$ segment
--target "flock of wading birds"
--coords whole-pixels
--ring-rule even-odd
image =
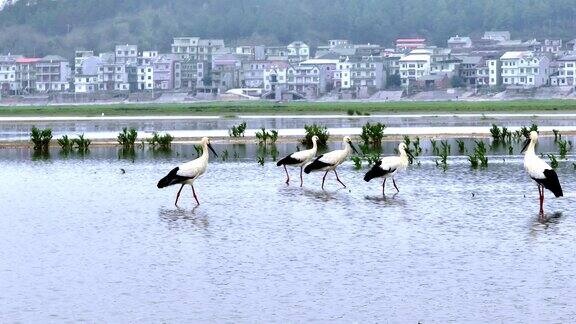
[[[286,174],[286,184],[289,184],[290,178],[286,166],[300,167],[300,185],[304,184],[302,172],[307,174],[317,171],[325,172],[322,181],[323,190],[326,177],[330,171],[334,172],[337,181],[345,188],[345,184],[339,179],[336,168],[346,160],[352,152],[358,152],[352,142],[351,138],[347,136],[343,138],[343,146],[342,150],[335,150],[316,157],[318,136],[312,136],[312,149],[295,152],[278,161],[276,165],[284,167]],[[536,155],[535,146],[538,140],[538,135],[537,131],[532,131],[526,140],[521,152],[524,152],[524,166],[528,174],[537,184],[539,192],[540,210],[540,216],[544,216],[543,206],[545,189],[549,190],[557,197],[564,196],[557,174],[546,162]],[[183,164],[173,169],[157,183],[158,188],[163,188],[174,185],[181,185],[176,197],[175,204],[177,206],[180,193],[186,184],[191,186],[196,204],[200,204],[194,188],[194,181],[203,175],[207,168],[209,157],[208,148],[212,151],[214,155],[218,156],[210,143],[209,138],[205,137],[200,141],[204,152],[199,158]],[[398,147],[399,155],[381,158],[365,175],[363,179],[367,182],[375,178],[383,178],[382,190],[384,195],[386,180],[391,177],[395,188],[399,193],[394,176],[407,168],[411,154],[404,143],[400,143]]]

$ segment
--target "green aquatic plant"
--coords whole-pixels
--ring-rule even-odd
[[[471,166],[473,169],[477,169],[479,166],[479,160],[477,155],[475,154],[470,154],[472,155],[468,155],[468,161],[470,162]]]
[[[458,146],[458,150],[460,154],[464,154],[466,152],[465,143],[463,140],[459,139],[456,140]]]
[[[502,143],[507,143],[511,141],[512,137],[512,133],[505,127],[499,128],[496,124],[492,124],[492,128],[490,130],[491,135],[493,139],[493,143],[497,144]]]
[[[264,166],[265,162],[265,157],[263,156],[257,156],[257,161],[260,166]]]
[[[137,138],[138,134],[137,130],[134,128],[127,129],[129,128],[124,127],[121,133],[117,136],[117,140],[119,144],[123,146],[125,148],[134,148],[134,145]]]
[[[163,135],[160,135],[156,132],[154,132],[152,136],[148,141],[149,146],[153,149],[168,150],[171,148],[171,144],[174,138],[169,134],[167,133]]]
[[[221,156],[221,160],[224,162],[228,160],[229,156],[229,154],[228,150],[224,150],[220,155]]]
[[[52,130],[49,128],[44,129],[40,129],[35,126],[33,126],[31,130],[30,137],[30,141],[32,142],[34,151],[48,151],[49,145],[52,138]]]
[[[352,156],[351,159],[352,160],[354,164],[354,168],[357,170],[360,170],[362,167],[362,158],[358,156]]]
[[[272,144],[269,150],[269,154],[273,161],[276,161],[279,154],[278,150],[277,149],[276,145]]]
[[[437,144],[436,140],[432,139],[430,139],[430,142],[432,146],[432,150],[433,154],[437,155],[439,152],[437,145]]]
[[[256,132],[255,136],[261,144],[264,143],[264,144],[269,143],[274,143],[277,141],[278,137],[278,131],[272,129],[269,133],[265,128],[261,128],[261,130]]]
[[[59,139],[57,139],[57,141],[61,148],[63,152],[68,152],[72,150],[74,145],[74,141],[67,136],[68,135],[64,135]]]
[[[509,155],[512,155],[513,153],[513,146],[511,145],[509,145],[508,149]]]
[[[84,137],[84,134],[80,134],[82,135],[78,135],[78,138],[72,140],[78,151],[78,152],[83,153],[84,153],[88,152],[90,144],[91,144],[91,140]]]
[[[308,147],[312,147],[312,137],[317,135],[318,139],[317,145],[321,147],[326,147],[329,138],[329,134],[326,126],[314,124],[310,125],[304,125],[305,131],[305,136],[300,142],[304,145]]]
[[[553,169],[557,169],[559,164],[557,159],[555,155],[553,154],[547,154],[547,155],[550,160],[550,165]]]
[[[499,142],[501,139],[501,131],[499,127],[495,124],[492,124],[492,129],[491,127],[490,132],[494,142]]]
[[[375,147],[380,146],[382,142],[384,135],[384,130],[386,127],[384,124],[380,123],[373,124],[367,123],[362,127],[362,132],[360,136],[361,141],[366,145],[371,145]]]
[[[229,131],[229,136],[237,138],[238,137],[244,137],[247,126],[246,122],[243,122],[236,126],[232,126],[230,130]]]
[[[441,140],[441,151],[443,152],[447,152],[447,155],[450,155],[451,151],[451,146],[448,142],[447,140],[443,140],[442,142]]]
[[[559,155],[561,159],[565,159],[568,151],[569,142],[565,140],[561,140],[557,142],[557,144],[559,148]]]

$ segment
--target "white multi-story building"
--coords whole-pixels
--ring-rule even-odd
[[[138,60],[138,49],[137,45],[131,45],[125,44],[127,45],[116,45],[115,51],[116,63],[123,64],[136,65]]]
[[[18,73],[18,65],[16,61],[17,57],[9,55],[7,56],[0,56],[0,93],[9,94],[13,94],[19,92],[21,89],[21,84],[17,77]]]
[[[154,90],[154,69],[153,62],[159,55],[157,51],[143,51],[138,58],[137,75],[137,90]]]
[[[318,96],[320,93],[320,86],[322,83],[321,78],[325,77],[320,73],[320,67],[313,65],[299,65],[297,66],[290,66],[287,70],[287,89],[291,91],[295,91],[300,93],[305,94],[305,97],[309,97]]]
[[[39,60],[36,64],[36,91],[40,92],[63,91],[67,91],[70,89],[71,73],[68,61],[60,56],[49,55]]]
[[[517,52],[506,52],[500,59],[502,66],[502,84],[508,86],[519,86],[527,88],[537,87],[545,85],[548,83],[549,59],[545,56],[536,56],[533,52],[525,51],[521,51]]]
[[[267,66],[263,73],[263,82],[265,91],[274,91],[277,86],[285,86],[287,83],[287,72],[289,65],[284,62],[274,62],[268,66]]]
[[[288,61],[292,63],[296,63],[304,61],[309,59],[310,57],[310,49],[308,45],[303,42],[299,41],[296,41],[291,43],[286,47],[288,52]]]
[[[485,61],[488,69],[488,85],[491,86],[498,86],[502,84],[502,63],[500,60],[496,59],[490,59]]]
[[[343,61],[336,64],[336,70],[334,76],[334,88],[339,89],[350,89],[352,85],[351,78],[351,68],[352,64],[348,61]]]
[[[416,80],[422,77],[430,74],[431,60],[431,51],[424,49],[419,49],[411,51],[411,53],[399,59],[400,67],[400,72],[401,84],[404,88],[414,84]]]
[[[98,76],[96,75],[75,75],[74,80],[74,91],[77,93],[93,93],[97,91],[98,91]]]
[[[571,55],[566,55],[558,59],[559,67],[557,79],[557,85],[562,86],[576,86],[575,78],[576,78],[576,54],[569,54]]]

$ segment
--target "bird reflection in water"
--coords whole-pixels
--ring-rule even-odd
[[[207,230],[210,224],[207,216],[203,211],[202,213],[200,207],[196,206],[191,209],[179,208],[175,209],[161,208],[159,211],[159,217],[161,220],[169,225],[169,228],[180,228],[186,226],[192,225],[195,227],[205,230]]]

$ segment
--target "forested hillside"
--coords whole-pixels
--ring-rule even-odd
[[[316,45],[330,38],[347,38],[357,42],[371,42],[391,45],[395,37],[424,36],[437,45],[443,45],[450,35],[479,35],[483,30],[498,29],[510,30],[515,38],[550,37],[576,38],[576,7],[573,0],[313,0],[63,0],[22,0],[16,5],[0,12],[0,54],[6,52],[41,55],[52,53],[70,56],[75,48],[93,49],[99,51],[109,50],[117,43],[136,43],[144,48],[168,50],[172,37],[185,35],[223,38],[228,42],[244,42],[274,44],[284,44],[297,39]]]

